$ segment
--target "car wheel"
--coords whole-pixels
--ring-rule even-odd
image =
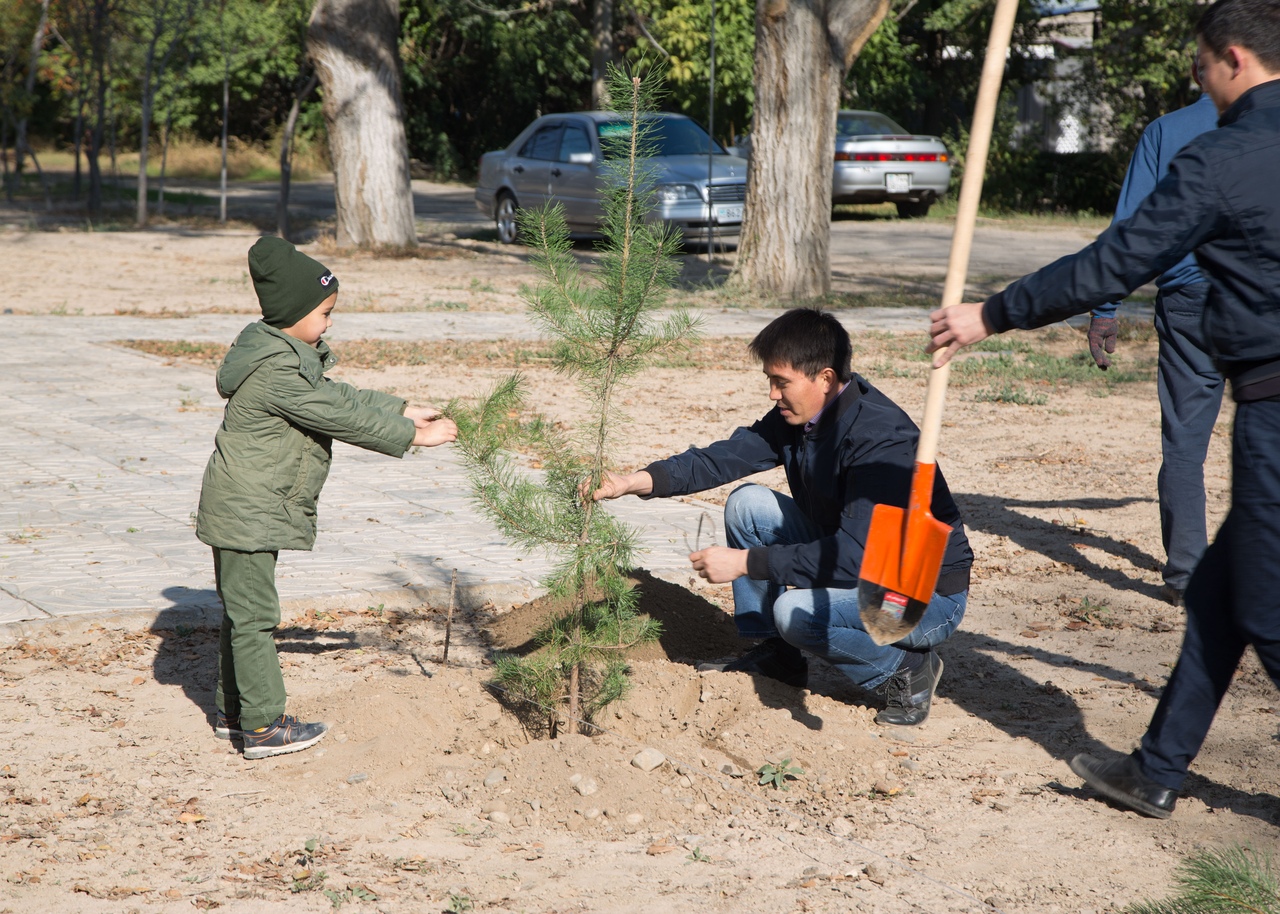
[[[518,207],[515,200],[511,195],[504,193],[498,197],[495,213],[495,223],[499,241],[505,244],[515,243],[518,239],[518,224],[517,219]]]
[[[898,202],[896,205],[898,216],[903,219],[918,218],[926,216],[932,204],[932,200],[923,200],[916,202]]]

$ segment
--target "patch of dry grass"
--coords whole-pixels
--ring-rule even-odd
[[[972,348],[956,365],[950,383],[958,387],[1021,382],[1051,385],[1056,384],[1089,385],[1097,388],[1153,380],[1157,343],[1149,325],[1127,323],[1115,366],[1108,372],[1099,371],[1092,363],[1081,333],[1059,327],[1034,332],[996,337]],[[552,366],[554,353],[550,343],[505,341],[411,341],[375,339],[342,341],[334,347],[343,367],[366,369],[421,366],[448,369],[453,367],[514,369]],[[929,357],[918,334],[859,333],[854,341],[853,367],[873,380],[880,377],[927,377]],[[655,367],[702,371],[739,369],[752,363],[745,337],[707,337],[656,362]],[[119,344],[160,357],[204,364],[217,364],[228,349],[224,344],[157,340],[127,340]]]

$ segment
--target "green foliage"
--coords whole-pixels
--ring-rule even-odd
[[[1273,856],[1246,847],[1235,846],[1222,849],[1210,849],[1199,852],[1186,860],[1180,867],[1177,879],[1179,890],[1173,898],[1158,902],[1143,902],[1126,907],[1127,914],[1280,914],[1280,886]]]
[[[850,69],[842,95],[842,106],[879,110],[914,132],[956,137],[971,118],[995,4],[971,0],[894,0],[890,13],[871,36]],[[1037,38],[1036,12],[1031,4],[1020,4],[1005,85],[1012,88],[1029,83],[1043,74],[1040,62],[1019,51]]]
[[[658,624],[636,613],[637,598],[624,574],[634,566],[635,533],[579,494],[597,488],[608,464],[610,436],[625,419],[616,408],[616,391],[660,356],[687,343],[696,327],[683,309],[661,322],[656,316],[677,269],[671,258],[678,240],[666,227],[645,220],[653,204],[645,169],[646,121],[660,74],[632,78],[614,70],[609,92],[631,127],[610,139],[610,171],[598,273],[587,283],[574,258],[561,208],[522,213],[522,236],[534,247],[532,259],[545,280],[529,299],[531,318],[551,338],[551,363],[564,378],[573,380],[589,404],[580,427],[569,433],[540,422],[521,422],[525,407],[519,374],[505,380],[474,408],[451,404],[475,502],[507,538],[527,551],[544,550],[558,558],[545,583],[551,595],[566,601],[569,609],[538,634],[539,650],[527,657],[501,656],[495,662],[496,681],[511,695],[539,709],[552,736],[562,725],[561,707],[567,702],[571,727],[626,694],[626,649],[657,638]],[[543,469],[542,479],[531,478],[518,464],[514,452],[537,454]]]
[[[670,57],[666,62],[666,76],[672,107],[708,125],[710,46],[710,5],[703,0],[638,0],[635,9],[653,38]],[[727,140],[746,129],[754,101],[754,82],[755,4],[749,0],[716,0],[715,43],[715,134]],[[653,53],[646,39],[638,39],[627,58],[635,63]]]
[[[774,789],[783,790],[789,790],[788,780],[797,780],[804,775],[803,769],[797,765],[792,765],[792,759],[788,757],[776,764],[768,763],[761,766],[756,772],[759,777],[759,785],[772,785]]]
[[[1097,31],[1091,54],[1082,56],[1083,74],[1071,90],[1077,99],[1088,103],[1082,107],[1095,115],[1090,126],[1096,136],[1114,139],[1120,156],[1126,161],[1143,129],[1155,118],[1193,102],[1201,93],[1189,76],[1195,48],[1192,31],[1205,6],[1197,0],[1145,0],[1141,4],[1124,0],[1099,0]]]
[[[588,28],[591,5],[539,4],[502,0],[481,4],[465,0],[402,0],[400,46],[405,117],[411,153],[444,179],[474,172],[482,152],[505,147],[539,114],[586,108],[590,98],[591,43]]]

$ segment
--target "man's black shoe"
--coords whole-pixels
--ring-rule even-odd
[[[875,717],[876,722],[883,725],[914,726],[921,724],[926,720],[930,710],[932,698],[943,671],[943,661],[934,651],[929,651],[924,658],[924,662],[914,670],[903,669],[896,672],[879,690],[886,696],[886,708]]]
[[[741,672],[769,677],[796,688],[806,687],[808,676],[808,663],[800,650],[777,637],[767,639],[735,660],[725,663],[700,665],[698,669],[728,672]]]
[[[1167,583],[1161,586],[1160,595],[1162,600],[1176,607],[1180,607],[1184,605],[1185,588],[1179,588],[1173,585]]]
[[[1070,762],[1070,768],[1088,784],[1106,797],[1150,817],[1166,819],[1172,814],[1178,795],[1178,791],[1157,784],[1142,773],[1135,758],[1131,755],[1104,762],[1087,754],[1078,754]]]

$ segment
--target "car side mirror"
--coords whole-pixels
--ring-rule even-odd
[[[594,163],[595,157],[593,153],[589,152],[576,152],[570,154],[568,160],[570,164],[578,164],[589,165]]]

